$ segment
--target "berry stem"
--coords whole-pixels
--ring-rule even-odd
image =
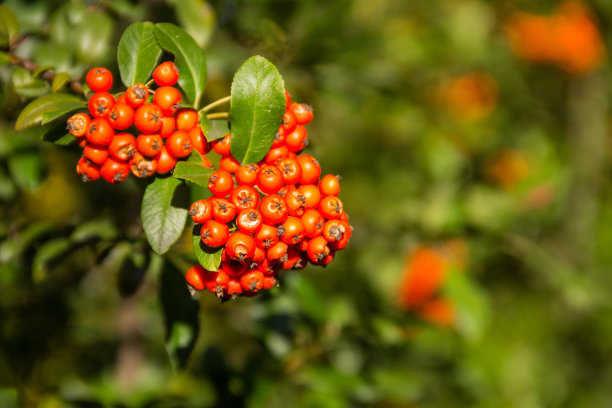
[[[207,117],[209,120],[222,119],[229,119],[229,112],[218,112],[220,113],[216,113],[208,114]]]
[[[199,114],[208,112],[209,111],[223,104],[227,103],[231,100],[231,96],[227,96],[225,97],[217,100],[209,104],[204,107],[198,112]]]
[[[146,81],[145,87],[149,89],[150,89],[151,85],[153,85],[154,81],[154,79],[150,79],[147,83]]]

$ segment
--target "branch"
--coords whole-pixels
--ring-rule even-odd
[[[22,67],[31,72],[35,72],[39,67],[38,65],[31,61],[19,57],[11,52],[9,52],[8,55],[10,63],[14,65]],[[68,81],[69,88],[74,92],[79,94],[83,94],[83,86],[80,82],[75,80]],[[40,75],[41,78],[51,83],[57,74],[52,70],[47,70]]]

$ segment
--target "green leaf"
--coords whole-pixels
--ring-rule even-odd
[[[6,262],[11,259],[15,259],[21,256],[28,249],[40,240],[53,233],[56,228],[54,225],[47,221],[35,223],[34,224],[21,231],[14,237],[10,240],[11,246],[10,251],[3,247],[4,251],[0,251],[0,263]],[[3,175],[1,171],[0,170],[0,175]],[[7,178],[3,178],[5,181]]]
[[[128,87],[137,83],[146,83],[155,67],[162,52],[162,51],[155,39],[155,26],[150,22],[138,22],[132,24],[126,28],[119,42],[117,56],[120,74],[123,84]]]
[[[223,120],[212,120],[209,129],[205,133],[206,139],[210,142],[217,139],[223,138],[226,134],[230,132],[229,125],[227,121]]]
[[[66,133],[66,126],[65,121],[57,121],[54,123],[49,124],[36,128],[31,129],[37,133],[32,136],[40,135],[41,140],[47,142],[54,143],[60,145],[66,145],[76,141],[76,138]],[[67,136],[71,136],[72,141],[68,140]]]
[[[74,137],[68,133],[65,134],[52,142],[55,144],[61,146],[67,146],[72,144],[76,141],[75,137]]]
[[[72,48],[68,45],[61,44],[50,41],[47,42],[38,44],[34,51],[34,61],[41,66],[52,66],[56,72],[67,72],[73,75],[80,75],[84,69],[82,65],[73,63],[73,53]]]
[[[41,124],[44,125],[49,123],[67,114],[81,109],[85,107],[85,104],[82,100],[81,103],[77,104],[76,103],[70,106],[63,106],[56,110],[48,112],[43,113],[42,118]]]
[[[70,46],[72,39],[72,30],[74,25],[69,17],[71,14],[73,6],[70,4],[64,4],[64,5],[55,10],[49,18],[48,25],[48,34],[51,40],[55,43]]]
[[[8,65],[10,62],[10,57],[8,53],[4,52],[0,52],[0,65]]]
[[[187,209],[174,206],[173,203],[176,188],[182,184],[180,180],[172,177],[158,178],[146,187],[141,208],[141,217],[144,231],[148,241],[154,251],[160,255],[166,252],[179,238],[184,228],[188,213]]]
[[[48,271],[48,264],[53,261],[65,255],[71,249],[71,242],[66,238],[59,238],[44,243],[37,251],[34,257],[32,265],[32,278],[35,283],[40,282],[46,278]]]
[[[43,119],[44,114],[73,108],[74,107],[82,107],[85,103],[78,97],[73,95],[62,93],[54,93],[37,98],[28,104],[20,113],[15,124],[15,130],[20,131],[28,127],[41,123]]]
[[[206,187],[211,174],[213,173],[213,169],[207,168],[202,166],[201,164],[188,162],[178,162],[174,170],[173,176],[180,179],[187,180],[202,186]]]
[[[282,119],[285,109],[284,82],[280,74],[274,65],[263,57],[255,56],[248,59],[235,73],[231,88],[231,104],[230,113],[232,128],[232,136],[231,153],[241,164],[254,163],[262,159],[269,150]]]
[[[159,295],[166,328],[166,348],[172,369],[176,372],[185,367],[194,348],[200,330],[198,316],[200,308],[198,302],[190,294],[184,279],[184,271],[178,268],[170,262],[165,262],[162,266]]]
[[[19,31],[19,23],[17,18],[14,12],[9,8],[0,4],[0,46],[4,46],[9,45],[11,41]]]
[[[31,83],[25,84],[15,88],[16,93],[21,96],[28,98],[41,96],[47,93],[48,88],[48,84],[43,80],[39,79],[34,79]]]
[[[38,77],[45,72],[54,68],[53,66],[49,65],[43,65],[45,66],[40,66],[35,70],[32,72],[33,77]]]
[[[54,93],[61,89],[71,78],[70,74],[66,72],[59,72],[61,73],[57,73],[53,79],[51,87],[52,87],[52,92]]]
[[[13,199],[17,193],[17,189],[8,175],[4,171],[1,167],[0,170],[0,200],[9,201]],[[0,249],[0,261],[2,261],[3,255]]]
[[[192,37],[180,27],[170,23],[159,23],[155,25],[155,36],[160,46],[165,50],[171,53],[175,56],[175,63],[178,67],[180,76],[178,83],[185,93],[188,99],[197,111],[200,107],[200,103],[206,83],[207,75],[206,59],[205,54]]]
[[[28,71],[22,68],[18,68],[13,70],[11,78],[11,82],[16,93],[21,96],[26,97],[37,97],[47,92],[47,83],[40,79],[36,78]]]
[[[11,155],[8,160],[8,165],[12,178],[18,186],[23,189],[32,190],[40,184],[42,177],[42,156],[36,151],[27,151],[25,152],[17,152]]]
[[[490,305],[483,290],[464,272],[451,269],[443,285],[443,293],[447,295],[456,305],[457,311],[456,323],[459,331],[466,339],[475,342],[482,338],[491,318],[490,313]]]
[[[179,23],[193,37],[200,47],[205,48],[209,42],[215,27],[216,21],[214,10],[210,4],[202,0],[178,0],[174,2],[174,6]]]
[[[179,370],[185,363],[179,359],[179,350],[189,349],[190,353],[197,333],[194,333],[193,327],[189,324],[177,321],[171,327],[165,347],[169,357],[172,367],[175,372]]]
[[[0,405],[4,408],[15,408],[19,407],[19,402],[17,389],[13,388],[0,388]]]
[[[194,164],[199,164],[201,165],[203,157],[199,152],[194,149],[188,157],[187,156],[186,162]]]
[[[78,226],[72,233],[70,236],[70,240],[75,243],[82,243],[93,240],[109,241],[117,238],[118,232],[116,227],[110,219],[100,219],[87,222]]]
[[[93,10],[85,12],[80,23],[76,28],[73,35],[76,43],[76,54],[79,61],[85,64],[90,64],[99,61],[107,56],[112,42],[111,39],[114,27],[113,20],[106,14],[98,10]]]
[[[222,247],[216,248],[209,247],[202,242],[201,237],[201,224],[197,224],[193,226],[192,235],[192,241],[195,255],[201,266],[210,271],[216,271],[221,263],[221,257]]]

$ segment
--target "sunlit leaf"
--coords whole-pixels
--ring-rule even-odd
[[[223,138],[226,134],[230,132],[229,126],[227,120],[213,120],[208,130],[204,132],[206,139],[210,142],[217,139]]]
[[[73,95],[62,93],[53,93],[55,94],[46,95],[32,101],[22,110],[17,118],[15,125],[15,130],[19,131],[42,122],[44,114],[83,106],[84,102],[78,97]]]
[[[173,174],[174,177],[190,181],[197,184],[205,187],[208,185],[208,181],[213,171],[212,169],[204,167],[201,164],[188,162],[178,162],[175,167]]]
[[[51,87],[54,93],[60,90],[71,78],[70,74],[66,72],[59,72],[61,73],[57,73],[53,79]]]
[[[178,67],[180,76],[178,83],[185,93],[188,99],[193,105],[195,109],[199,108],[206,83],[207,75],[206,59],[205,54],[192,37],[180,27],[170,23],[159,23],[155,25],[155,37],[162,48],[175,56],[175,63]]]
[[[76,140],[73,136],[68,133],[67,133],[53,141],[54,144],[61,146],[67,146],[72,144],[76,142]]]
[[[80,104],[75,104],[71,106],[63,106],[56,110],[48,112],[43,113],[42,118],[41,124],[44,125],[49,123],[69,113],[85,108],[85,104],[82,100]]]
[[[123,84],[128,87],[137,83],[145,83],[149,78],[158,61],[162,51],[155,39],[155,26],[150,22],[138,22],[132,24],[126,28],[119,42],[117,56],[120,74]]]
[[[231,106],[230,111],[232,130],[231,153],[242,164],[258,162],[268,153],[281,121],[285,109],[284,82],[276,67],[271,62],[260,56],[254,56],[247,60],[236,72],[231,87]]]
[[[141,218],[145,234],[149,243],[154,251],[159,254],[165,253],[179,238],[184,228],[188,213],[187,209],[175,206],[173,202],[177,188],[182,184],[180,180],[172,177],[156,178],[152,183],[147,186],[143,197],[141,209]]]

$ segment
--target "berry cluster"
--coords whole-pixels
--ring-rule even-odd
[[[240,165],[230,154],[231,133],[222,138],[212,142],[212,149],[222,156],[219,169],[211,175],[208,187],[213,196],[192,203],[189,214],[199,229],[203,244],[212,248],[221,248],[221,263],[217,271],[209,271],[198,264],[186,273],[186,280],[196,291],[207,289],[224,299],[255,295],[261,290],[276,286],[279,270],[304,268],[307,264],[326,265],[332,260],[336,251],[345,247],[352,233],[342,202],[338,197],[340,186],[338,177],[328,174],[321,177],[321,168],[318,161],[310,155],[301,153],[308,141],[305,126],[312,118],[312,109],[305,104],[291,103],[290,95],[286,93],[286,111],[274,142],[266,157],[258,163]]]
[[[78,162],[76,170],[84,181],[94,181],[101,177],[109,183],[120,183],[131,173],[138,177],[147,177],[156,173],[163,174],[170,172],[179,160],[187,158],[193,149],[204,155],[211,149],[198,123],[198,114],[193,109],[180,109],[182,95],[175,85],[179,77],[178,69],[173,62],[167,61],[157,66],[152,74],[153,82],[158,86],[153,92],[147,85],[140,83],[134,84],[116,97],[109,93],[113,83],[113,76],[108,69],[100,67],[91,69],[86,76],[87,85],[93,92],[88,101],[88,113],[77,113],[68,118],[67,127],[69,133],[75,137],[83,150],[83,156]],[[208,160],[204,159],[203,166],[211,167]]]

